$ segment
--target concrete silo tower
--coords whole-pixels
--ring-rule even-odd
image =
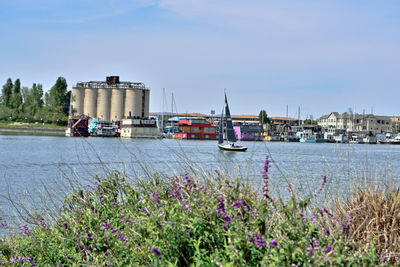
[[[101,118],[107,121],[118,121],[129,116],[142,117],[148,117],[149,113],[149,103],[150,91],[143,83],[137,82],[127,82],[119,81],[119,76],[108,76],[105,81],[78,82],[72,90],[72,107],[75,115],[86,115],[92,118]]]

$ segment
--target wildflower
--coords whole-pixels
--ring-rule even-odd
[[[6,228],[7,226],[7,225],[0,216],[0,227],[2,227]]]
[[[180,189],[182,186],[176,177],[172,182],[173,186],[170,188],[169,193],[169,197],[176,198],[182,205],[184,210],[186,210],[189,208],[188,203],[182,196]]]
[[[326,183],[327,176],[326,175],[322,175],[321,185],[320,186],[313,194],[314,195],[315,195],[319,194],[322,190]]]
[[[142,208],[141,210],[145,212],[147,217],[151,216],[150,215],[150,214],[146,208]]]
[[[25,235],[30,236],[31,234],[26,224],[23,224],[20,228],[21,232],[20,233],[21,235]]]
[[[325,228],[324,230],[324,234],[327,236],[330,236],[330,232],[329,228]]]
[[[112,202],[111,201],[110,206],[118,206],[118,202]]]
[[[160,201],[160,197],[158,193],[157,193],[153,190],[152,194],[153,198],[153,202],[155,202],[157,206],[161,205]]]
[[[217,206],[216,212],[218,216],[222,216],[223,222],[224,220],[223,227],[226,231],[227,230],[226,223],[228,223],[233,220],[227,213],[225,209],[224,201],[224,197],[225,196],[221,195],[219,204]]]
[[[352,213],[348,213],[347,215],[348,221],[347,223],[349,227],[351,225],[353,218]]]
[[[266,156],[266,160],[262,162],[264,163],[263,167],[263,170],[261,171],[263,179],[264,184],[263,189],[263,197],[267,199],[271,199],[268,193],[269,192],[268,181],[268,177],[270,165],[268,164],[272,161],[270,161],[268,156]]]
[[[312,214],[311,218],[314,223],[316,220],[316,215],[313,211]]]
[[[334,215],[328,211],[326,207],[323,207],[323,212],[325,212],[328,216],[333,217]]]
[[[43,229],[48,230],[49,230],[49,229],[46,224],[42,218],[39,218],[38,220],[41,225]]]
[[[318,240],[314,237],[313,236],[312,241],[313,249],[317,251],[321,250],[320,249],[320,244]]]
[[[325,253],[327,254],[332,251],[332,247],[330,246],[325,249]]]
[[[242,198],[240,200],[236,200],[231,206],[233,208],[237,207],[238,206],[245,207],[251,212],[252,212],[255,217],[258,217],[258,214],[255,212],[253,210],[249,204]]]
[[[307,253],[308,251],[310,258],[313,254],[313,248],[306,248]]]
[[[259,247],[263,247],[263,248],[265,247],[265,243],[262,238],[262,234],[260,233],[256,233],[253,235],[252,235],[248,233],[247,235],[249,236],[252,242],[253,243]]]
[[[159,250],[158,248],[154,247],[151,249],[151,252],[154,252],[157,257],[158,255],[158,259],[161,259],[162,255],[162,254]]]
[[[272,240],[270,242],[270,247],[275,248],[273,247],[277,247],[278,243],[276,242],[278,241]]]
[[[183,182],[187,185],[189,189],[192,189],[193,185],[193,180],[189,178],[187,173],[185,173],[183,177],[181,178],[183,178]]]
[[[352,213],[348,213],[347,215],[347,219],[349,220],[345,220],[342,225],[342,234],[346,234],[348,233],[348,229],[349,227],[352,223],[353,218]]]
[[[164,216],[164,212],[161,208],[159,211],[158,217],[160,217]]]

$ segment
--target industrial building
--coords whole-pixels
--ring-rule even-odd
[[[107,121],[119,121],[124,118],[135,117],[145,118],[149,116],[149,106],[150,90],[145,87],[144,83],[138,82],[128,82],[120,81],[118,76],[109,76],[103,81],[78,82],[72,89],[72,99],[71,103],[73,115],[85,115],[94,118],[101,118]]]

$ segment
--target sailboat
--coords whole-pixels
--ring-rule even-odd
[[[238,145],[234,145],[237,140],[233,127],[232,119],[231,117],[227,99],[226,95],[226,91],[225,93],[225,106],[222,112],[219,127],[219,134],[218,145],[219,149],[223,150],[232,151],[241,151],[243,152],[247,150],[247,147],[242,146]],[[224,143],[224,140],[228,142]],[[225,113],[224,115],[224,111],[225,109]]]

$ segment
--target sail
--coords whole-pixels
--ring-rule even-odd
[[[225,108],[226,126],[226,139],[230,142],[236,142],[237,140],[234,130],[229,108],[226,95],[225,93]]]
[[[222,110],[219,126],[219,135],[218,142],[219,144],[223,143],[224,136],[223,135],[223,128],[224,124],[223,119],[224,121],[224,115],[223,110]]]

